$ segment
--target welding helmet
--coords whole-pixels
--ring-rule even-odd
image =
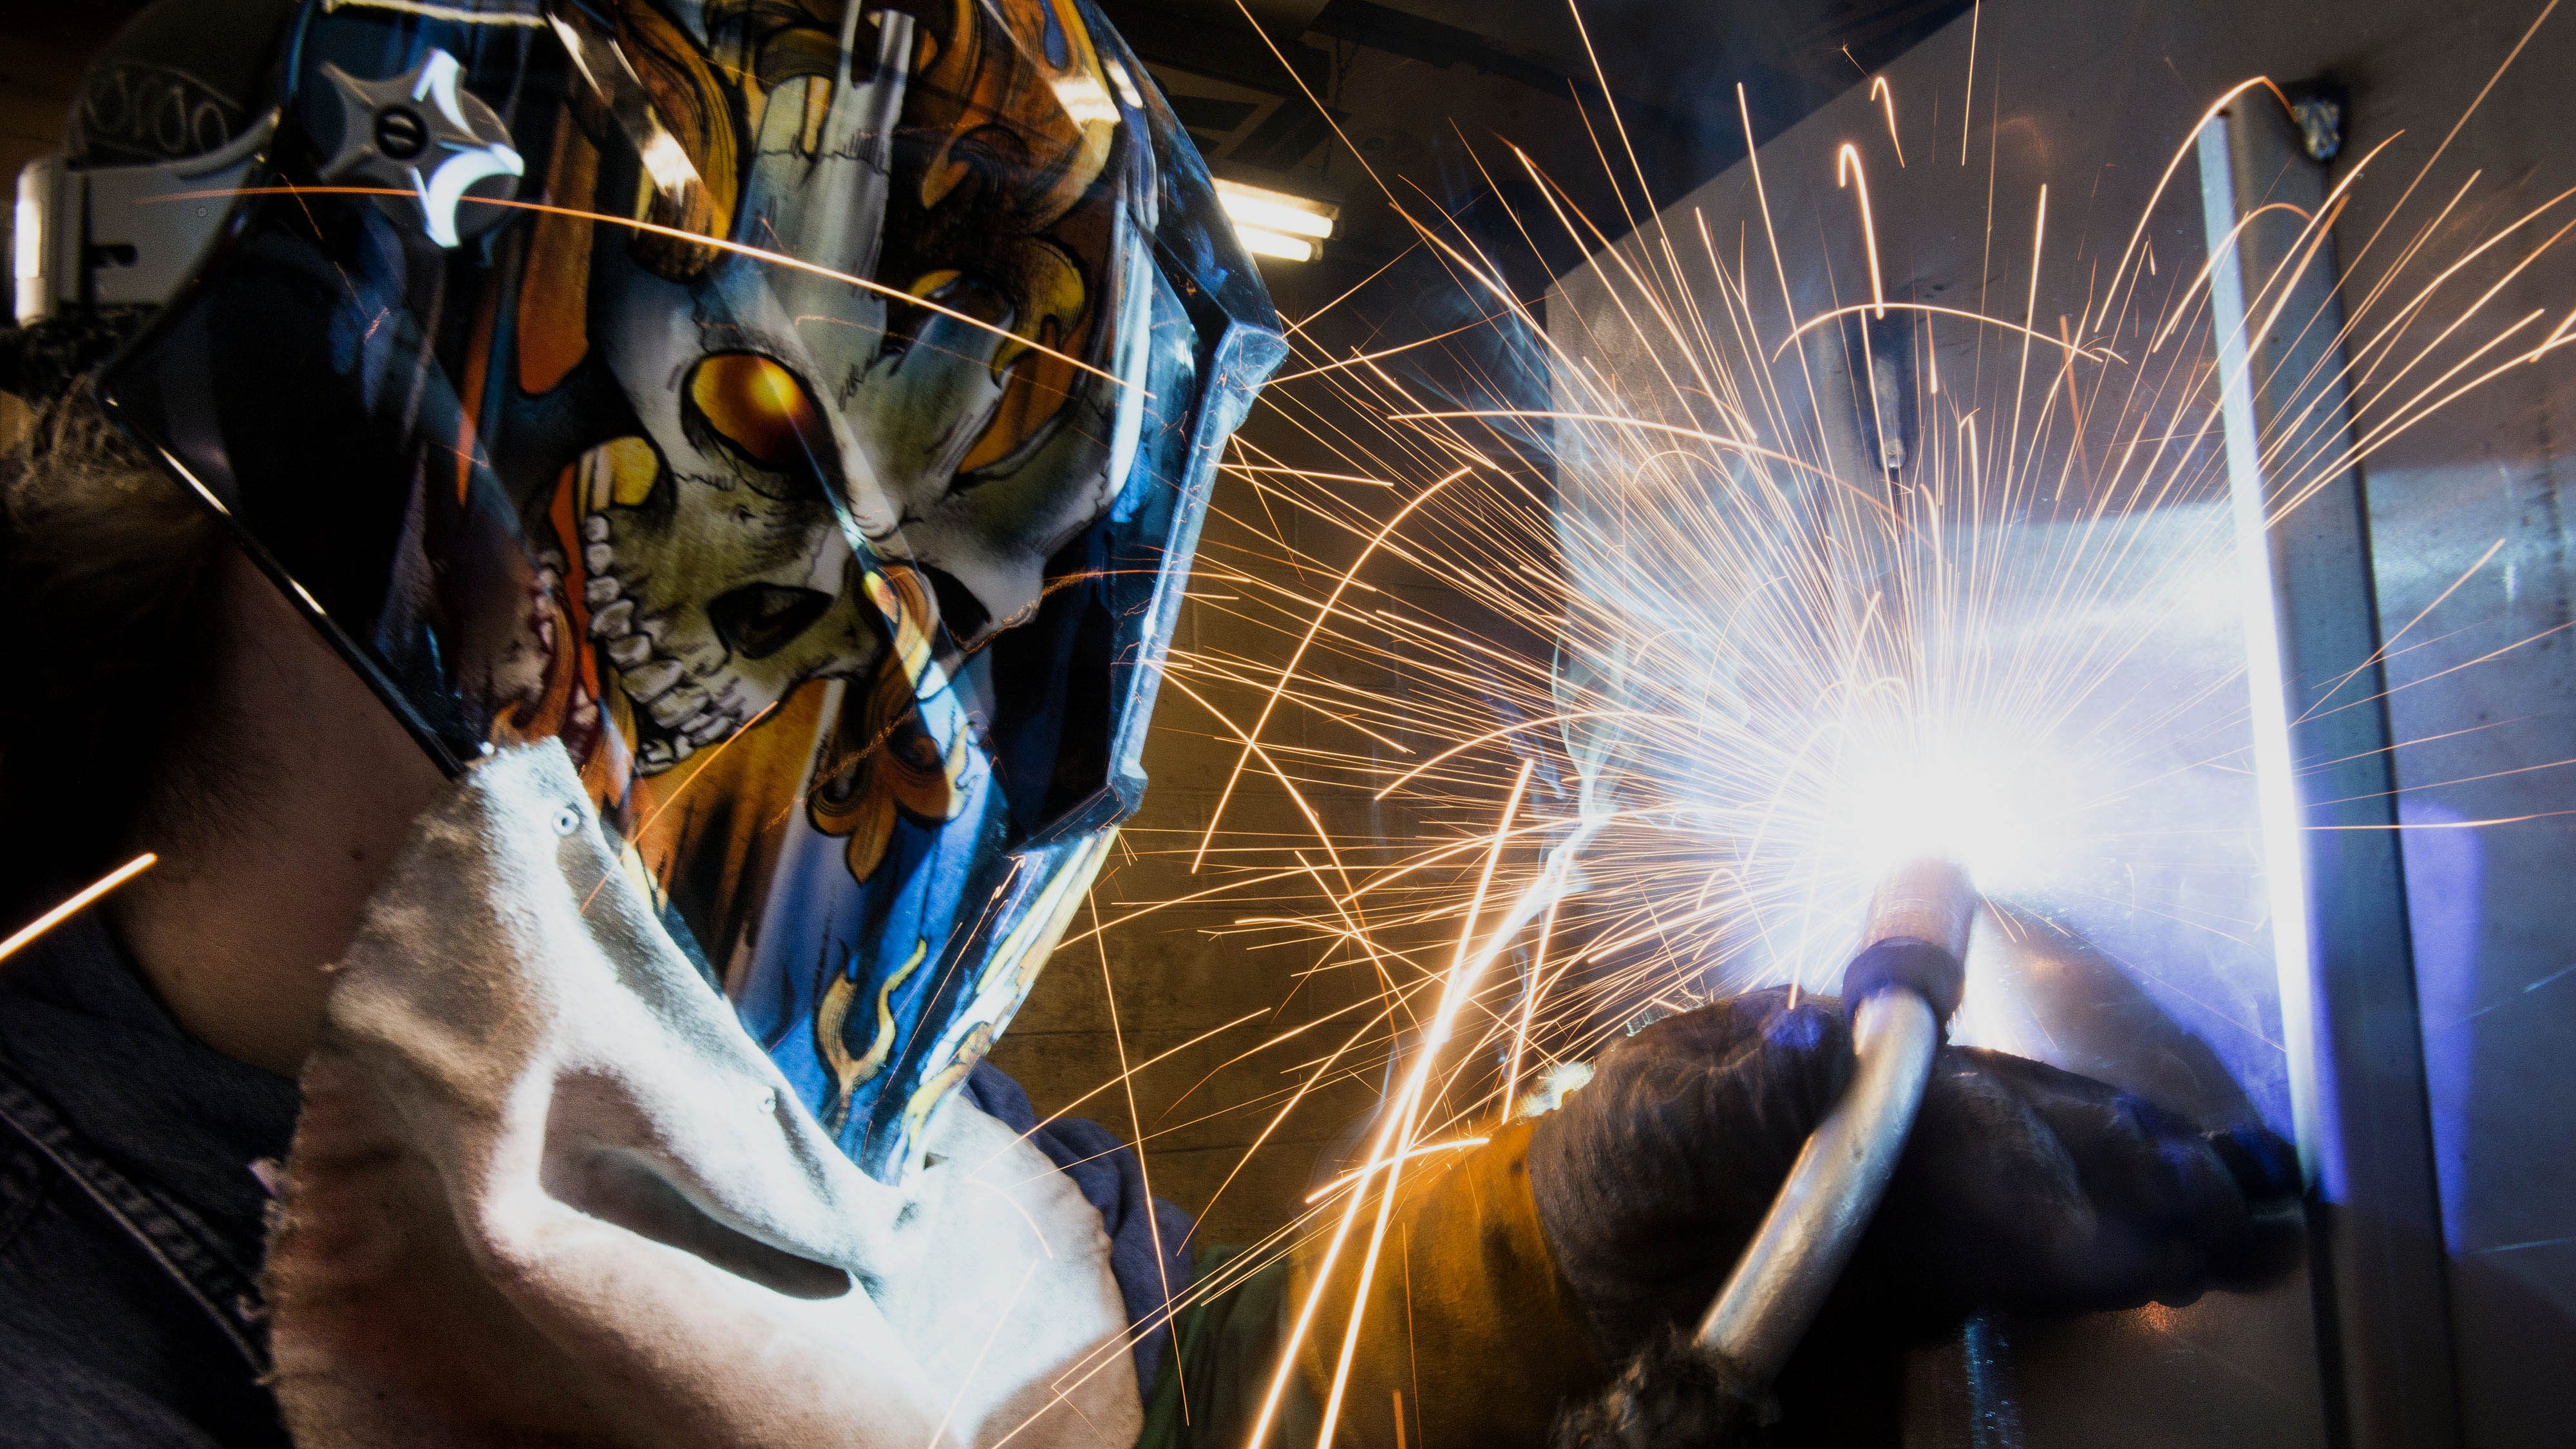
[[[267,107],[179,162],[30,171],[22,184],[21,317],[167,298],[102,380],[112,418],[211,509],[451,772],[512,742],[560,738],[666,921],[857,1162],[888,1181],[912,1164],[919,1125],[1003,1030],[1141,794],[1140,750],[1219,451],[1283,349],[1266,295],[1223,219],[1204,168],[1138,62],[1087,0],[307,0],[281,17]]]

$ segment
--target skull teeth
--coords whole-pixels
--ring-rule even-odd
[[[695,746],[685,737],[647,739],[638,748],[637,759],[641,771],[648,775],[659,773],[688,758],[695,752]]]
[[[643,774],[658,774],[689,758],[700,748],[713,745],[740,728],[740,711],[720,704],[700,685],[688,682],[683,664],[655,653],[658,627],[639,627],[636,601],[625,596],[626,585],[610,572],[617,562],[611,520],[594,512],[580,521],[581,561],[588,574],[583,593],[590,611],[589,632],[618,670],[620,683],[629,699],[644,710],[657,733],[638,742],[635,761]]]
[[[656,723],[666,729],[678,730],[685,729],[713,704],[704,690],[693,684],[670,689],[665,693],[659,693],[647,703],[648,712]],[[657,661],[669,665],[675,679],[679,667],[666,661]],[[630,683],[635,676],[628,675]]]
[[[628,694],[639,704],[655,705],[653,712],[656,722],[669,725],[679,716],[665,717],[665,707],[656,703],[679,683],[683,674],[682,666],[674,660],[656,658],[636,667],[624,670],[621,677]],[[698,701],[704,701],[705,695],[691,686],[690,691]]]

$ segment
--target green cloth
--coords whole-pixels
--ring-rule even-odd
[[[1193,1265],[1194,1284],[1220,1284],[1230,1272],[1240,1278],[1183,1311],[1174,1322],[1174,1351],[1167,1357],[1148,1401],[1138,1449],[1242,1449],[1277,1370],[1277,1347],[1288,1328],[1290,1266],[1284,1257],[1250,1273],[1242,1273],[1242,1248],[1216,1247],[1199,1250]],[[1319,1415],[1299,1375],[1291,1376],[1264,1447],[1312,1444],[1319,1428]]]

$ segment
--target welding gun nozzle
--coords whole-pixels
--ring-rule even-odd
[[[1871,946],[1895,939],[1911,939],[1940,947],[1963,961],[1979,897],[1964,868],[1940,857],[1920,857],[1903,863],[1883,877],[1871,900],[1864,945]]]
[[[1949,1018],[1958,1006],[1964,983],[1964,957],[1979,898],[1964,869],[1945,859],[1911,859],[1884,877],[1873,898],[1862,950],[1850,961],[1843,979],[1843,1008],[1850,1016],[1855,1068],[1849,1087],[1811,1135],[1758,1231],[1698,1328],[1697,1342],[1737,1373],[1766,1384],[1786,1361],[1840,1275],[1875,1211],[1914,1121]]]
[[[1964,961],[1980,897],[1963,867],[1935,856],[1909,860],[1884,876],[1872,897],[1862,949],[1846,969],[1843,990],[1846,1011],[1877,991],[1901,986],[1919,992],[1944,1021],[1955,1010],[1964,986]]]

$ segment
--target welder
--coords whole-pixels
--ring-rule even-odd
[[[0,886],[21,921],[141,850],[159,863],[0,965],[0,1440],[25,1445],[1043,1445],[1239,1442],[1261,1411],[1292,1303],[1324,1302],[1274,1420],[1286,1443],[1317,1425],[1349,1313],[1362,1310],[1341,1443],[1543,1443],[1561,1408],[1618,1384],[1631,1411],[1570,1433],[1721,1443],[1769,1416],[1765,1390],[1683,1343],[1852,1064],[1836,1002],[1757,993],[1664,1020],[1623,1041],[1561,1108],[1405,1180],[1406,1266],[1367,1291],[1295,1254],[1208,1296],[1187,1289],[1218,1262],[1105,1131],[1037,1116],[983,1056],[1029,988],[1145,785],[1138,759],[1217,457],[1284,345],[1194,150],[1134,55],[1082,0],[859,6],[821,0],[161,0],[82,79],[63,150],[22,177],[5,382],[35,414],[0,483],[12,681],[0,695]],[[1885,1204],[1817,1332],[2177,1301],[2279,1270],[2295,1170],[2256,1128],[2211,1133],[2102,1085],[2012,1057],[1944,1051]]]

